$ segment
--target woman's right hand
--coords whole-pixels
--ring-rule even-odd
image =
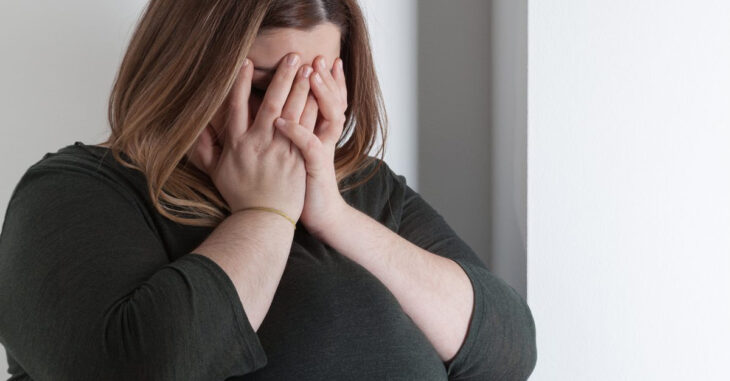
[[[281,60],[253,121],[250,116],[249,101],[254,64],[247,58],[227,99],[226,111],[221,126],[208,125],[201,134],[191,150],[190,159],[196,167],[207,173],[233,213],[248,207],[259,206],[277,208],[293,219],[298,220],[301,214],[305,197],[306,171],[304,159],[296,146],[273,125],[276,118],[280,116],[288,120],[299,120],[302,125],[315,124],[318,110],[315,98],[309,95],[309,75],[312,66],[299,64],[300,58],[291,52]],[[216,138],[216,130],[223,130],[224,137]],[[296,57],[293,63],[288,58]]]

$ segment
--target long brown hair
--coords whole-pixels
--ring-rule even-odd
[[[375,143],[378,127],[381,132],[382,142],[378,150],[382,157],[387,136],[387,117],[371,54],[368,30],[361,10],[356,0],[151,0],[147,5],[136,27],[114,82],[107,113],[112,133],[105,142],[115,159],[127,167],[141,171],[147,179],[149,194],[156,209],[167,218],[184,225],[215,226],[231,213],[229,207],[208,176],[193,165],[188,165],[187,153],[225,100],[234,83],[237,73],[258,33],[268,28],[284,27],[306,30],[324,22],[330,22],[339,26],[341,33],[341,52],[348,91],[346,122],[335,153],[335,169],[341,193],[363,184],[380,168],[381,162],[366,176],[354,183],[344,181],[350,175],[369,166],[377,160],[367,154]],[[119,153],[124,153],[131,161],[124,160]]]

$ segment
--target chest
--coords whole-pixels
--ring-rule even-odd
[[[298,225],[287,263],[268,312],[257,333],[267,355],[268,365],[254,373],[236,379],[243,380],[269,380],[298,379],[302,380],[339,379],[361,380],[392,379],[447,380],[445,368],[434,348],[423,333],[403,310],[395,297],[384,284],[364,267],[307,233],[306,229]],[[213,229],[185,228],[164,230],[172,261],[193,250]]]
[[[383,283],[363,267],[326,245],[318,242],[305,244],[295,241],[279,285],[267,315],[257,332],[268,357],[267,366],[241,380],[266,380],[299,379],[303,380],[344,379],[357,380],[394,379],[447,380],[445,369],[436,351],[422,332],[403,310],[395,297]]]

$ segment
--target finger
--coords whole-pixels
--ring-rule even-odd
[[[277,118],[275,125],[277,130],[278,130],[294,144],[299,150],[306,162],[314,164],[317,158],[315,154],[318,148],[319,139],[309,131],[298,123],[281,118]]]
[[[341,98],[347,102],[347,91],[342,59],[338,57],[336,60],[333,70],[333,78],[334,78],[338,88],[340,91]]]
[[[339,101],[340,103],[339,94],[333,91],[325,84],[323,79],[319,72],[315,72],[310,76],[314,78],[310,81],[311,83],[312,91],[317,99],[320,111],[325,118],[332,121],[339,119],[341,114],[344,114],[340,109]]]
[[[317,69],[311,77],[315,77],[313,81],[313,91],[317,97],[320,104],[320,110],[324,117],[332,122],[340,119],[344,113],[343,105],[347,102],[341,98],[341,93],[338,85],[333,77],[324,57],[318,56],[315,64]]]
[[[305,106],[310,89],[309,80],[309,76],[313,70],[310,65],[301,65],[297,73],[285,104],[282,110],[281,117],[285,119],[295,121],[299,119]],[[272,144],[276,141],[289,144],[289,149],[292,151],[295,146],[286,136],[282,135],[280,131],[275,128]]]
[[[331,69],[327,64],[325,57],[321,56],[317,56],[315,64],[316,71],[321,77],[321,78],[326,85],[329,90],[335,92],[336,90],[339,96],[339,91],[337,88],[335,81],[332,77],[331,73]]]
[[[315,127],[319,110],[318,104],[314,95],[310,93],[307,97],[306,103],[300,119],[300,124],[306,129],[311,132],[313,132]]]
[[[260,132],[273,137],[275,130],[273,126],[274,120],[281,115],[282,109],[286,101],[291,88],[294,77],[295,77],[300,59],[298,54],[294,53],[290,53],[280,62],[274,75],[267,89],[257,113],[253,128],[262,130]]]
[[[250,94],[253,69],[253,64],[250,59],[245,58],[242,66],[240,69],[235,82],[228,97],[228,108],[227,123],[225,127],[227,135],[225,141],[230,142],[237,141],[248,129],[249,110],[248,103]]]
[[[288,120],[299,120],[305,106],[310,89],[309,76],[313,70],[310,65],[302,65],[298,73],[282,112],[281,117]]]

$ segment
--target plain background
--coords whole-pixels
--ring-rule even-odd
[[[528,298],[538,326],[538,363],[533,380],[730,380],[730,154],[730,2],[722,0],[565,0],[528,2],[528,210],[527,271]]]
[[[385,160],[437,209],[497,274],[528,299],[537,324],[538,362],[531,380],[644,380],[727,379],[730,350],[730,138],[730,3],[720,0],[533,0],[361,0],[369,23],[376,64],[390,121]],[[145,1],[67,1],[60,5],[48,0],[0,2],[0,149],[5,157],[0,163],[0,210],[4,211],[13,188],[24,171],[45,154],[77,140],[95,144],[106,136],[106,105],[109,89],[133,26]],[[0,375],[7,369],[0,351]]]

